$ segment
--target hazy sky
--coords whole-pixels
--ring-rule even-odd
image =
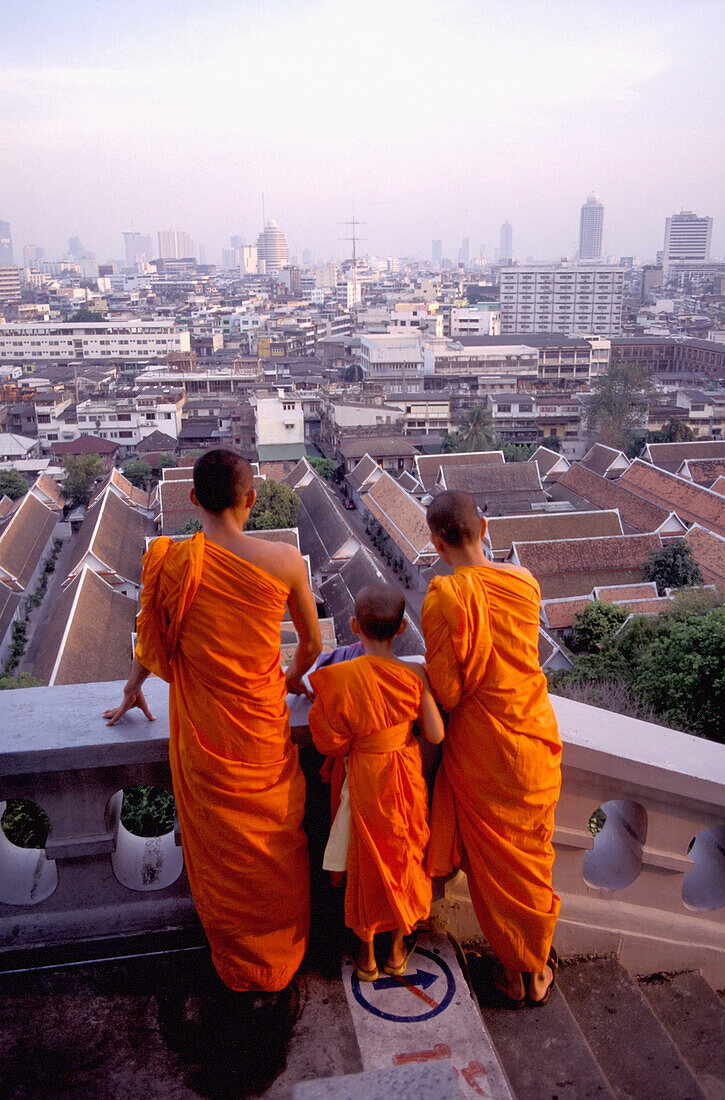
[[[604,251],[652,258],[662,243],[665,216],[683,207],[714,216],[713,256],[725,255],[724,1],[718,0],[289,0],[3,0],[0,24],[0,218],[11,222],[17,262],[24,243],[44,244],[54,257],[66,250],[68,236],[77,234],[100,259],[123,256],[121,231],[133,228],[148,234],[175,224],[205,244],[208,260],[216,260],[233,232],[253,243],[261,226],[261,194],[294,249],[310,248],[319,257],[346,255],[344,220],[354,215],[365,223],[360,250],[380,255],[430,255],[430,238],[443,237],[445,253],[455,258],[462,236],[491,256],[504,218],[514,225],[514,255],[550,259],[569,253],[577,242],[579,207],[593,188],[605,203]]]

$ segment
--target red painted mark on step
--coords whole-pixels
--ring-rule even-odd
[[[416,996],[432,1009],[437,1009],[440,1004],[430,997],[420,988],[416,985],[408,981],[405,976],[396,976],[395,979],[399,984],[403,986]]]
[[[431,1049],[422,1051],[402,1053],[394,1056],[393,1061],[394,1065],[402,1065],[410,1063],[421,1063],[436,1059],[451,1058],[451,1050],[446,1044],[438,1043]]]
[[[476,1078],[486,1074],[486,1067],[479,1062],[472,1061],[465,1067],[461,1071],[464,1078],[468,1085],[475,1091],[478,1096],[487,1097],[491,1095],[481,1087]]]

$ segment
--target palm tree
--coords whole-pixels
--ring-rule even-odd
[[[484,405],[477,405],[472,407],[457,434],[456,452],[470,452],[494,450],[497,442],[490,409]]]

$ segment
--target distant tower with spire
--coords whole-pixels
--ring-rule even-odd
[[[601,259],[604,209],[597,194],[591,193],[581,208],[580,219],[579,248],[579,259],[583,261],[597,261]]]

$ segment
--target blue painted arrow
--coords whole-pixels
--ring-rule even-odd
[[[437,981],[438,975],[419,969],[413,973],[404,975],[402,979],[391,976],[387,976],[376,979],[372,984],[375,990],[383,990],[395,988],[399,988],[403,983],[419,987],[424,990]]]

